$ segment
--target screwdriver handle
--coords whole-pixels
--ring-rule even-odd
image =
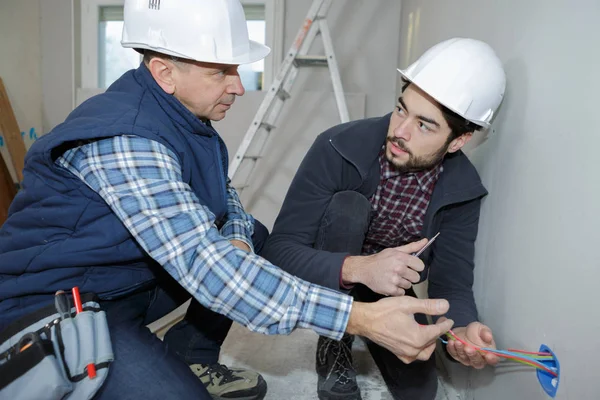
[[[55,306],[57,311],[60,315],[60,318],[64,320],[71,317],[71,309],[68,298],[63,290],[60,290],[55,293]]]

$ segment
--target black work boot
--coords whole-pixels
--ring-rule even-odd
[[[340,342],[324,337],[319,337],[316,355],[316,369],[318,376],[318,384],[317,389],[319,400],[361,400],[360,390],[357,384],[356,377],[356,372],[353,366],[353,362],[351,349],[354,336],[345,335]]]

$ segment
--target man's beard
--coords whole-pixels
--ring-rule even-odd
[[[402,150],[408,153],[409,157],[408,161],[402,162],[394,159],[394,157],[388,157],[386,152],[386,158],[395,168],[395,169],[401,173],[414,172],[422,171],[431,169],[440,163],[441,163],[449,147],[450,140],[434,153],[428,156],[414,156],[410,150],[406,146],[402,140],[394,137],[387,137],[387,143],[393,143]]]

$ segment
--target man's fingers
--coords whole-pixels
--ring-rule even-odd
[[[406,313],[415,314],[420,313],[430,315],[442,315],[448,312],[449,306],[448,301],[443,299],[419,299],[412,297],[406,297],[402,304],[402,308]],[[444,327],[447,326],[447,330],[441,333],[447,332],[452,326],[452,324],[448,325],[446,319]]]
[[[439,322],[433,325],[419,325],[420,331],[419,333],[422,343],[428,343],[435,342],[438,337],[450,330],[454,322],[448,319],[442,322]]]
[[[479,352],[472,348],[466,348],[466,353],[468,357],[470,365],[477,369],[481,369],[485,367],[485,361],[483,357]]]
[[[421,280],[420,275],[419,273],[414,270],[410,268],[406,268],[405,274],[403,278],[410,282],[408,283],[417,283]]]
[[[466,355],[464,345],[456,340],[455,345],[455,347],[456,353],[460,362],[466,365],[469,365],[469,357]]]
[[[479,355],[478,351],[473,347],[471,346],[465,345],[467,346],[464,346],[465,355],[473,362],[475,361],[479,361],[480,359],[477,358]]]
[[[435,350],[435,343],[432,343],[421,351],[417,356],[417,359],[421,361],[425,361],[429,359]]]
[[[446,347],[450,355],[456,359],[458,358],[458,355],[455,346],[455,341],[451,340],[450,342],[449,340],[446,346]]]
[[[415,360],[414,358],[405,356],[398,356],[397,354],[397,356],[400,360],[406,364],[409,364]]]
[[[485,360],[487,364],[492,365],[497,365],[499,361],[499,357],[493,354],[489,353],[485,355]]]
[[[421,272],[424,270],[425,266],[423,261],[419,258],[415,256],[403,254],[399,253],[400,257],[400,261],[405,263],[409,268],[417,272]]]
[[[469,364],[469,360],[465,353],[464,354],[464,349],[463,345],[459,342],[455,340],[452,340],[448,342],[447,347],[448,351],[453,358],[459,362],[463,364],[468,366]],[[459,345],[460,347],[460,352],[459,349]]]
[[[409,289],[412,287],[412,283],[409,281],[403,278],[399,281],[398,287],[405,289]]]
[[[454,321],[446,318],[447,319],[445,319],[441,321],[438,320],[435,325],[431,325],[439,328],[440,332],[438,336],[440,336],[448,332],[452,327],[454,323]]]
[[[409,254],[417,252],[427,244],[428,240],[428,239],[425,238],[418,241],[410,243],[407,244],[402,246],[396,247],[396,249]]]
[[[469,362],[472,367],[476,369],[483,369],[486,365],[484,358],[480,355],[479,355],[472,358],[470,358]]]
[[[488,345],[493,345],[494,343],[492,331],[487,326],[483,326],[480,330],[480,338]]]

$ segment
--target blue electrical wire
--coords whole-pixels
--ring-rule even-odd
[[[506,355],[521,358],[533,363],[534,364],[546,368],[552,369],[552,368],[544,364],[538,360],[531,357],[525,354],[513,352],[494,349],[488,348],[479,348],[481,350],[493,353]],[[448,341],[443,339],[440,337],[441,342],[448,345]]]

